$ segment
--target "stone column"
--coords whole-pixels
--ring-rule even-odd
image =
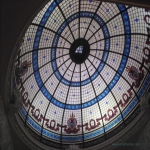
[[[150,92],[146,92],[142,97],[140,102],[141,110],[141,112],[142,110],[145,114],[150,113]]]
[[[142,133],[139,137],[137,141],[137,143],[141,143],[140,144],[139,148],[135,149],[136,150],[150,150],[150,103],[149,104],[150,98],[150,92],[146,92],[148,93],[145,93],[141,100],[141,108],[145,115],[149,116],[149,118],[146,119],[148,119],[146,123],[145,128],[143,128],[143,132]]]
[[[0,97],[0,145],[2,150],[13,150],[13,144],[10,131],[8,123],[7,116],[5,112],[1,96]]]
[[[138,140],[138,143],[140,143],[140,147],[139,150],[150,150],[150,119],[146,126],[144,130],[143,128],[143,133],[141,135]]]
[[[69,144],[68,149],[65,150],[79,150],[81,149],[77,146],[79,145],[76,145],[72,144],[74,145],[70,145]]]

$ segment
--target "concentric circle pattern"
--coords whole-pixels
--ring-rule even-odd
[[[15,65],[15,81],[17,89],[20,91],[24,104],[18,114],[30,130],[37,135],[37,139],[41,141],[46,140],[58,142],[60,145],[74,143],[83,143],[85,148],[92,145],[85,146],[87,142],[93,139],[99,139],[104,137],[104,141],[111,137],[116,133],[127,126],[132,120],[130,116],[137,111],[141,97],[148,90],[150,81],[149,67],[150,65],[150,25],[149,21],[150,15],[150,11],[142,8],[131,7],[120,4],[107,3],[99,1],[77,0],[52,0],[38,13],[29,26],[25,34],[19,50]],[[118,130],[117,132],[112,132]]]

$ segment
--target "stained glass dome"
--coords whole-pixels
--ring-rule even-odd
[[[150,16],[149,10],[119,4],[100,2],[102,1],[76,0],[50,0],[39,12],[32,21],[25,33],[20,46],[16,60],[14,73],[16,86],[20,93],[23,101],[23,106],[19,111],[19,115],[24,125],[35,138],[46,145],[59,148],[69,144],[78,144],[80,147],[85,148],[105,141],[121,131],[138,115],[139,109],[139,103],[142,96],[148,89],[150,81],[150,24],[149,20]]]

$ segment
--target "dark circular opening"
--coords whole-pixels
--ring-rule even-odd
[[[87,40],[80,38],[76,40],[75,40],[71,46],[70,48],[69,55],[70,53],[70,58],[73,59],[71,60],[77,64],[81,64],[82,63],[86,60],[89,55],[90,50],[90,46]]]

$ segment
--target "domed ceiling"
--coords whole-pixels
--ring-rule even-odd
[[[55,147],[73,143],[88,147],[93,145],[93,141],[103,142],[122,130],[135,118],[139,111],[139,106],[140,98],[149,87],[150,79],[149,69],[150,59],[150,14],[149,10],[127,6],[120,4],[107,3],[99,1],[77,0],[50,0],[45,6],[36,16],[31,23],[25,33],[19,49],[15,64],[15,81],[17,89],[20,91],[23,101],[23,107],[19,110],[19,115],[27,128],[35,138],[45,144]]]

